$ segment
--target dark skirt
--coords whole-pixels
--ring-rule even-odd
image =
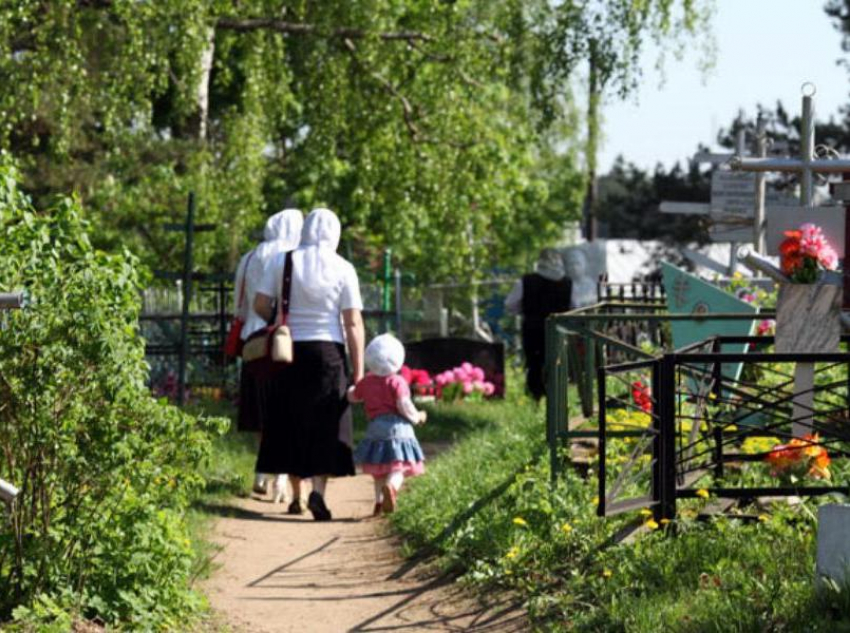
[[[351,425],[351,409],[346,397],[348,381],[344,346],[331,342],[310,341],[294,343],[294,362],[270,378],[269,415],[265,417],[256,472],[294,475],[302,478],[321,475],[346,476],[355,474],[351,448],[340,440],[340,428]]]
[[[255,432],[260,431],[262,427],[261,416],[262,405],[261,400],[262,395],[259,382],[256,376],[252,373],[246,370],[246,364],[242,363],[240,378],[240,387],[237,426],[238,431]]]

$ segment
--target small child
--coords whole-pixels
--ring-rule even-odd
[[[384,334],[372,339],[365,351],[365,363],[369,373],[348,391],[348,397],[351,402],[363,402],[369,422],[365,437],[355,449],[354,460],[362,466],[362,472],[373,475],[375,488],[375,503],[373,515],[377,516],[382,512],[391,513],[395,510],[397,493],[401,489],[405,476],[416,476],[424,473],[424,455],[414,432],[413,425],[425,423],[427,412],[417,410],[412,402],[408,385],[398,373],[404,362],[405,351],[401,342],[390,334]]]

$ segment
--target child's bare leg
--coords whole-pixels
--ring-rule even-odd
[[[375,503],[378,504],[382,503],[383,495],[382,491],[386,482],[386,478],[379,476],[374,476],[373,478],[375,498]]]
[[[374,492],[375,496],[375,502],[372,516],[379,516],[381,512],[383,500],[383,490],[386,484],[386,477],[373,475]]]
[[[400,471],[395,471],[390,474],[387,478],[387,483],[395,489],[395,491],[399,491],[403,485],[404,479],[404,473]]]

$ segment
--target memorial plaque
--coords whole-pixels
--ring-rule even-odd
[[[707,282],[666,262],[661,262],[662,272],[669,312],[675,314],[709,315],[713,313],[730,313],[753,314],[757,313],[756,307],[743,301]],[[678,349],[717,336],[749,336],[755,324],[755,320],[728,321],[712,320],[708,318],[703,321],[671,321],[670,325],[674,346]],[[733,380],[737,379],[741,370],[741,363],[728,363],[723,365],[723,374]],[[725,345],[722,352],[735,353],[745,353],[747,344]]]
[[[747,243],[753,241],[754,195],[756,174],[749,172],[739,172],[716,169],[712,175],[710,214],[712,223],[709,229],[709,234],[713,242],[738,242]],[[768,217],[774,207],[793,206],[798,204],[794,197],[777,190],[768,183],[766,187],[765,200]]]

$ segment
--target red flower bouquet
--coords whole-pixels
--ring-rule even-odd
[[[815,283],[821,270],[835,270],[838,260],[836,252],[829,244],[820,228],[813,224],[805,223],[797,230],[784,232],[786,238],[780,245],[781,269],[794,283]]]
[[[646,413],[652,413],[652,400],[650,388],[641,381],[636,381],[632,383],[632,397],[636,406]]]
[[[772,467],[771,474],[775,476],[790,476],[792,481],[806,475],[821,479],[830,479],[829,465],[831,460],[825,448],[820,444],[819,436],[815,434],[793,439],[786,444],[775,446],[765,459]]]

